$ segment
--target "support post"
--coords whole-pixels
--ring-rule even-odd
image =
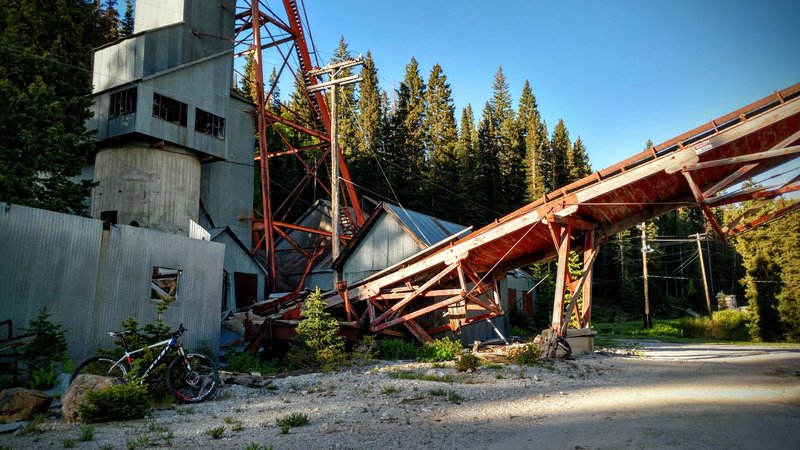
[[[688,237],[695,237],[697,245],[701,267],[701,274],[703,279],[703,283],[705,294],[707,306],[707,310],[710,318],[712,316],[712,312],[710,296],[709,288],[707,280],[706,273],[705,265],[700,237],[706,235],[704,234],[697,233]]]
[[[339,184],[339,161],[337,105],[337,83],[331,84],[331,125],[330,129],[331,155],[331,206],[332,254],[331,256],[334,261],[339,257],[341,251],[340,228],[340,207]],[[333,279],[334,287],[341,280],[342,276],[341,270],[334,270]]]
[[[647,254],[649,253],[649,249],[647,245],[646,226],[646,222],[640,223],[642,244],[641,250],[643,261],[643,285],[645,305],[644,318],[644,328],[648,329],[652,327],[652,321],[650,313],[649,291],[648,282],[648,271]]]

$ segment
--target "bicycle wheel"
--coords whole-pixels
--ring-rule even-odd
[[[215,391],[219,384],[218,372],[215,363],[208,357],[202,354],[190,353],[183,356],[176,356],[169,364],[167,371],[167,391],[181,401],[187,403],[199,403],[210,397]]]
[[[78,375],[87,374],[118,378],[124,378],[127,372],[127,368],[122,365],[117,363],[117,359],[109,356],[95,356],[87,359],[77,366],[70,376],[70,384]]]

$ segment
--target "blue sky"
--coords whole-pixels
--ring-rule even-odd
[[[354,55],[372,51],[384,89],[390,91],[399,85],[411,56],[418,60],[422,77],[426,80],[433,64],[440,63],[452,88],[457,118],[468,102],[478,116],[492,93],[492,79],[501,65],[516,103],[525,80],[529,81],[551,132],[559,118],[563,118],[573,140],[580,135],[586,145],[594,170],[602,169],[642,150],[648,138],[658,143],[800,81],[800,1],[681,0],[643,1],[445,1],[305,0],[311,31],[322,61],[327,63],[342,34]]]

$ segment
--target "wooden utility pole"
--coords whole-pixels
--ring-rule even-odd
[[[359,59],[352,59],[336,63],[317,69],[308,72],[309,76],[316,76],[327,74],[330,78],[327,82],[319,83],[309,90],[309,94],[329,87],[331,91],[330,115],[331,119],[330,134],[331,152],[331,199],[332,259],[335,260],[340,255],[341,249],[340,229],[341,219],[340,186],[339,182],[340,166],[339,162],[341,149],[338,144],[338,122],[337,99],[337,88],[362,81],[358,75],[353,75],[342,78],[336,78],[343,70],[363,64],[363,60],[359,55]],[[340,271],[335,271],[333,283],[335,289],[338,281],[342,281]]]
[[[708,283],[706,273],[705,265],[700,237],[702,236],[705,237],[704,232],[703,234],[697,233],[688,237],[694,237],[696,240],[698,251],[698,255],[700,260],[701,270],[707,306],[709,317],[711,317],[712,313],[710,295]]]
[[[644,328],[648,329],[652,327],[652,322],[650,312],[650,310],[648,280],[648,271],[647,254],[653,250],[649,248],[647,244],[646,227],[646,223],[644,222],[640,224],[642,245],[641,249],[643,260],[643,284],[645,304],[644,321]]]

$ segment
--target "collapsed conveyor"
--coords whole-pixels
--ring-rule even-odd
[[[507,270],[556,257],[558,263],[552,327],[564,335],[573,314],[580,328],[588,328],[591,322],[592,292],[592,270],[599,244],[618,232],[682,206],[692,205],[702,209],[712,227],[721,239],[729,238],[747,229],[798,210],[800,202],[763,216],[739,218],[727,226],[719,222],[711,208],[752,199],[767,199],[800,189],[799,175],[779,186],[766,186],[725,195],[725,190],[777,167],[797,164],[800,147],[800,84],[796,84],[557,190],[462,238],[445,241],[362,281],[347,286],[339,283],[339,296],[350,319],[360,310],[370,332],[397,335],[409,333],[422,341],[430,341],[431,335],[445,331],[457,332],[463,326],[503,314],[497,283]],[[567,260],[570,250],[583,252],[583,272],[578,280],[569,275]]]

